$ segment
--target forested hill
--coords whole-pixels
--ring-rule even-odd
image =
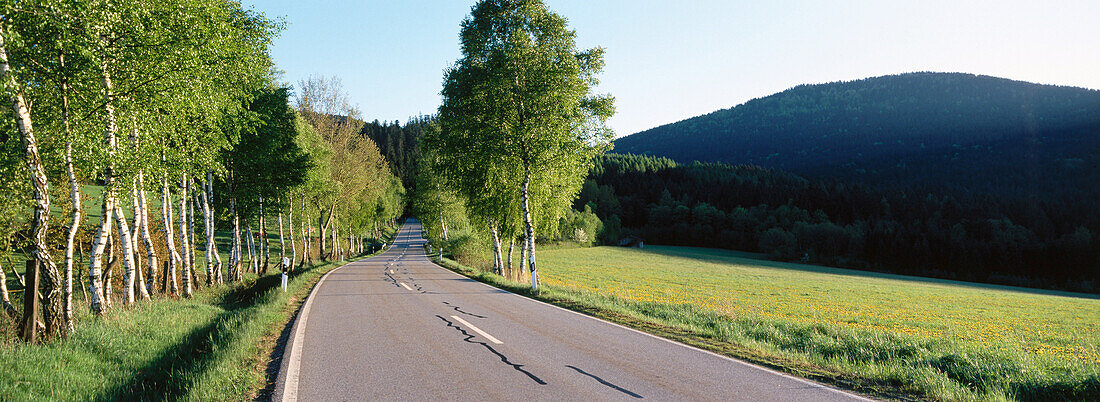
[[[738,106],[637,133],[617,140],[614,152],[665,156],[680,162],[705,161],[755,165],[791,171],[808,176],[828,176],[877,182],[924,180],[969,188],[987,187],[995,191],[1015,191],[1014,186],[1071,186],[1047,181],[1052,175],[1071,180],[1100,171],[1096,156],[1100,146],[1100,90],[1042,85],[993,77],[956,73],[911,73],[844,82],[799,86],[767,97],[755,99]]]

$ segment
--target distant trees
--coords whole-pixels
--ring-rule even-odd
[[[339,80],[334,78],[311,78],[300,83],[301,91],[298,100],[298,112],[313,128],[327,148],[329,166],[314,184],[312,194],[308,197],[313,207],[320,231],[319,242],[321,258],[334,257],[358,244],[352,239],[343,244],[340,234],[363,236],[379,222],[391,222],[403,213],[405,190],[400,180],[394,176],[374,141],[361,134],[363,125],[357,109],[350,104]]]
[[[540,0],[484,0],[474,6],[470,16],[462,24],[462,57],[446,74],[439,116],[440,131],[426,137],[426,144],[436,152],[440,160],[440,172],[467,201],[468,208],[488,225],[498,271],[505,265],[501,245],[501,234],[511,238],[521,222],[524,245],[522,258],[531,273],[532,288],[537,288],[538,278],[534,255],[536,228],[546,224],[553,225],[575,196],[594,156],[609,149],[613,134],[604,122],[613,112],[613,97],[591,94],[603,65],[603,50],[599,48],[581,52],[575,50],[574,33],[568,30],[564,18],[549,11]]]
[[[404,187],[411,190],[415,188],[416,178],[418,174],[418,168],[421,157],[421,138],[434,122],[434,116],[416,116],[409,118],[403,125],[400,121],[386,122],[375,121],[363,124],[360,134],[369,138],[376,143],[380,151],[390,165],[393,174],[401,178]]]

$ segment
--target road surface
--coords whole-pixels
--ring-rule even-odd
[[[802,401],[853,400],[858,396],[622,327],[487,286],[435,265],[425,255],[420,223],[410,219],[401,229],[392,247],[383,254],[346,265],[328,274],[310,294],[291,332],[275,392],[275,400],[329,401],[352,400],[704,400]]]

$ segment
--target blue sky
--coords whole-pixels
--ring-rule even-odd
[[[599,91],[616,96],[617,115],[610,121],[619,136],[736,105],[804,83],[819,83],[914,71],[969,72],[1034,82],[1100,89],[1100,1],[914,1],[892,0],[852,1],[614,0],[545,0],[550,8],[569,19],[580,47],[607,47],[606,66]],[[475,2],[471,0],[433,0],[363,1],[244,0],[244,4],[288,24],[271,53],[291,85],[311,75],[340,76],[352,99],[368,119],[405,121],[410,116],[433,113],[439,104],[443,70],[459,58],[459,25]]]

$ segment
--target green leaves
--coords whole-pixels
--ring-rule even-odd
[[[609,149],[613,134],[605,122],[614,112],[614,97],[590,93],[604,64],[602,47],[578,52],[574,42],[575,32],[568,30],[565,18],[549,11],[540,0],[486,0],[477,4],[462,25],[462,57],[446,74],[439,116],[440,130],[425,137],[425,145],[433,149],[438,156],[437,172],[467,200],[469,210],[482,218],[504,223],[518,221],[520,189],[526,167],[530,167],[532,203],[539,221],[556,222],[559,214],[569,207],[592,163],[592,157]]]

